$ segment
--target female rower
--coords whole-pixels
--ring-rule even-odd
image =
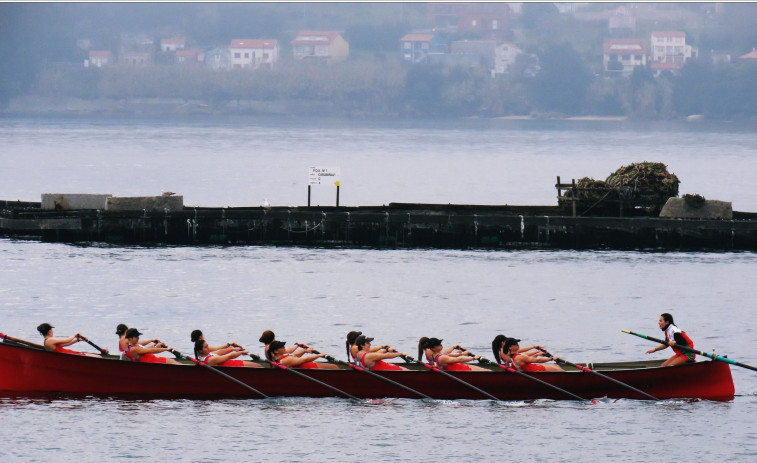
[[[367,337],[361,334],[357,338],[355,343],[358,349],[357,354],[357,359],[360,366],[369,370],[408,370],[399,365],[388,363],[383,360],[387,359],[407,356],[404,353],[398,352],[375,350],[371,349],[371,342],[375,338]]]
[[[38,332],[45,338],[43,343],[45,350],[75,355],[83,356],[100,357],[100,355],[73,351],[65,348],[82,340],[85,339],[79,332],[67,338],[54,338],[54,327],[47,323],[42,323],[37,328]]]
[[[264,344],[264,354],[265,358],[269,358],[269,352],[270,344],[275,340],[275,336],[274,332],[270,330],[264,331],[258,341]],[[286,349],[286,353],[293,353],[298,347],[296,344]]]
[[[563,371],[559,365],[553,363],[545,364],[553,360],[558,360],[558,357],[551,357],[539,355],[539,353],[521,353],[519,344],[520,340],[513,338],[506,338],[503,348],[504,355],[502,355],[502,359],[506,365],[510,365],[517,370],[530,372],[535,371]]]
[[[505,360],[507,353],[505,349],[505,340],[508,338],[504,335],[498,334],[492,342],[492,352],[498,364],[507,363]],[[540,345],[531,345],[533,346],[519,347],[518,353],[522,354],[526,354],[537,357],[541,355],[546,351]]]
[[[128,342],[126,339],[126,333],[129,328],[124,323],[117,325],[116,333],[119,337],[119,344],[120,360],[129,360],[124,356],[128,346]],[[157,339],[152,339],[148,340],[140,341],[140,345],[145,346],[152,344],[158,344],[161,342]]]
[[[139,338],[142,334],[135,328],[129,328],[125,334],[126,339],[128,343],[124,355],[126,360],[137,362],[172,364],[181,364],[177,360],[163,357],[158,357],[154,354],[173,350],[161,343],[157,344],[153,347],[148,347],[140,345]]]
[[[426,361],[431,364],[434,363],[433,359],[434,355],[431,349],[428,348],[427,344],[430,338],[426,337],[422,337],[419,339],[418,350],[418,359],[421,360],[425,357]],[[441,352],[446,355],[449,355],[454,357],[462,355],[465,351],[460,345],[456,345],[448,348],[443,348]]]
[[[222,349],[227,349],[231,347],[242,348],[237,343],[233,342],[228,342],[222,346],[208,346],[210,352],[216,352]],[[204,336],[201,330],[197,329],[191,332],[190,337],[192,343],[196,343],[198,341],[205,341]]]
[[[322,353],[312,355],[313,349],[309,348],[305,349],[295,345],[295,351],[288,353],[284,342],[275,340],[269,344],[268,354],[269,353],[269,360],[274,361],[291,368],[314,369],[337,369],[338,365],[327,363],[320,363],[314,361],[327,355]]]
[[[238,347],[217,348],[213,353],[205,340],[200,339],[195,342],[194,353],[196,359],[212,366],[247,367],[262,367],[262,365],[254,362],[236,359],[243,355],[249,355],[248,351]]]
[[[695,355],[693,352],[683,351],[681,349],[674,347],[677,344],[683,345],[693,349],[694,344],[690,337],[675,325],[672,315],[668,313],[662,313],[658,321],[658,326],[664,332],[667,343],[646,351],[647,355],[657,351],[663,350],[669,346],[673,348],[674,355],[662,363],[662,366],[673,366],[695,361]]]
[[[475,360],[479,360],[481,356],[473,356],[467,351],[462,350],[460,346],[444,349],[441,339],[431,337],[427,339],[423,346],[426,351],[427,355],[430,354],[430,363],[437,366],[439,369],[447,371],[488,371],[487,369],[473,365],[466,365],[466,363]]]
[[[356,343],[357,338],[363,333],[360,331],[352,331],[348,333],[346,343],[347,351],[349,360],[356,364],[358,363],[358,347]],[[380,346],[375,346],[371,347],[371,352],[377,352],[383,350],[386,352],[395,352],[397,351],[388,345],[384,345]]]

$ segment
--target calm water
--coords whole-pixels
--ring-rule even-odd
[[[410,352],[419,336],[437,336],[491,356],[487,348],[493,335],[504,333],[542,344],[573,362],[641,359],[651,343],[619,332],[623,328],[655,336],[658,313],[669,310],[702,350],[715,349],[747,364],[757,365],[756,321],[752,285],[757,253],[710,253],[393,251],[249,247],[137,248],[52,244],[2,239],[0,247],[0,332],[39,341],[35,326],[49,320],[59,335],[80,331],[102,346],[116,349],[115,326],[123,321],[188,352],[190,330],[201,327],[211,342],[237,341],[257,350],[260,331],[271,327],[282,340],[307,342],[342,357],[344,333],[355,328]],[[757,211],[757,195],[748,183],[755,166],[756,133],[723,127],[683,126],[641,128],[610,125],[519,124],[490,121],[420,125],[352,123],[188,123],[93,121],[0,120],[0,160],[0,199],[38,200],[41,192],[81,192],[146,195],[169,190],[184,194],[186,204],[210,205],[303,204],[308,165],[341,166],[343,204],[360,205],[403,201],[554,204],[554,176],[603,178],[622,164],[644,160],[665,162],[682,180],[682,192],[696,192],[713,199],[733,200],[735,209]],[[157,461],[456,461],[518,459],[526,461],[651,461],[668,454],[690,461],[752,461],[757,455],[757,374],[734,366],[737,397],[729,403],[606,401],[593,405],[569,402],[522,402],[386,400],[362,405],[338,399],[293,399],[194,401],[56,400],[0,398],[2,416],[0,456],[6,461],[96,461],[150,459]],[[316,202],[328,204],[334,191],[315,190]]]

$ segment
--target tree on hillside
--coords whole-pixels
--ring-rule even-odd
[[[591,73],[571,44],[563,43],[562,44],[550,45],[539,54],[539,70],[535,77],[530,81],[530,93],[532,100],[540,110],[560,112],[566,114],[578,114],[583,111],[585,96],[593,78]]]

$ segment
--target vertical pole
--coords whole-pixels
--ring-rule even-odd
[[[310,207],[311,201],[311,185],[308,185],[307,205],[309,207]]]
[[[336,207],[339,207],[339,200],[340,190],[340,186],[338,183],[336,186]]]
[[[573,217],[576,217],[577,213],[577,191],[575,179],[572,179],[572,211]]]

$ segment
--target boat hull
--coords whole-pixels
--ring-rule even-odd
[[[191,365],[171,365],[127,362],[115,359],[86,357],[49,352],[0,342],[0,392],[4,395],[34,395],[52,393],[79,395],[201,398],[230,397],[260,397],[256,393],[206,367]],[[705,361],[676,367],[626,368],[607,370],[602,373],[661,399],[688,398],[715,400],[731,400],[735,392],[729,364]],[[334,390],[289,371],[273,368],[227,368],[216,368],[268,396],[339,397]],[[449,374],[502,400],[571,399],[567,394],[523,376],[497,369],[490,372],[454,372]],[[364,398],[419,398],[418,394],[367,373],[349,369],[331,370],[297,370],[299,372],[353,396]],[[487,399],[484,394],[440,373],[425,369],[410,371],[383,371],[376,374],[436,399]],[[596,375],[578,371],[530,373],[530,375],[586,399],[605,397],[614,398],[645,399],[641,394]]]

